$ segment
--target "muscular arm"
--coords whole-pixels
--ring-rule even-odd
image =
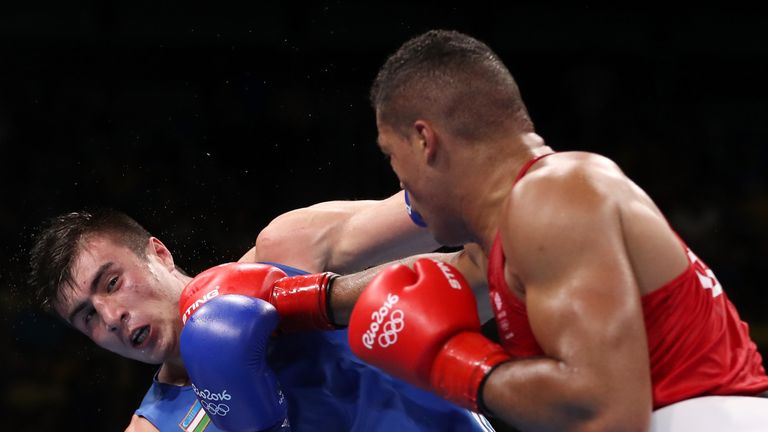
[[[501,231],[506,254],[506,280],[523,292],[531,327],[538,342],[546,354],[541,358],[516,360],[501,365],[489,377],[483,390],[483,398],[488,408],[509,423],[523,429],[551,428],[555,430],[647,430],[651,411],[651,388],[648,352],[638,285],[627,252],[622,229],[621,202],[609,188],[622,186],[609,174],[596,180],[579,171],[561,176],[526,179],[529,184],[514,191],[511,202],[504,211],[505,220]]]
[[[259,234],[255,248],[250,250],[241,258],[240,262],[270,261],[293,266],[312,273],[329,271],[348,275],[333,280],[330,302],[336,324],[345,325],[358,296],[380,269],[396,261],[410,263],[439,247],[428,231],[415,225],[405,211],[403,191],[384,200],[376,201],[335,201],[322,203],[289,212],[277,217]],[[438,253],[428,254],[433,258],[449,262],[459,269],[473,288],[478,300],[478,313],[483,322],[493,317],[488,299],[485,273],[486,259],[480,248],[473,244],[456,253]]]
[[[291,211],[279,216],[260,232],[255,245],[240,261],[271,261],[293,266],[310,272],[331,271],[339,273],[348,273],[406,256],[434,251],[439,247],[428,231],[415,225],[405,212],[403,191],[383,200],[341,201],[326,202]]]

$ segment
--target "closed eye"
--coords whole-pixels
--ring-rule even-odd
[[[95,315],[96,312],[94,308],[90,307],[86,312],[83,317],[83,321],[85,326],[88,327],[89,324]]]

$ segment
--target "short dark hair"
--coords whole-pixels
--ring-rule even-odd
[[[46,311],[52,311],[56,301],[60,299],[61,291],[65,286],[71,289],[73,284],[72,268],[82,242],[92,235],[107,235],[118,244],[126,246],[140,258],[146,259],[146,246],[151,234],[131,217],[119,211],[105,208],[99,208],[67,213],[51,218],[43,223],[34,238],[34,243],[30,251],[30,270],[28,281],[34,292],[38,302]]]
[[[456,31],[442,30],[431,30],[404,43],[383,65],[373,83],[370,94],[371,104],[383,121],[396,129],[404,131],[418,118],[433,117],[442,120],[451,133],[468,140],[480,139],[500,132],[503,126],[512,125],[522,131],[533,131],[534,127],[520,94],[517,84],[509,71],[497,55],[484,43],[474,38]]]

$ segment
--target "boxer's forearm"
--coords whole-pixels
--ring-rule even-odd
[[[463,250],[458,252],[422,254],[401,259],[377,266],[352,274],[341,276],[335,279],[331,288],[330,307],[334,324],[344,326],[348,324],[349,317],[357,299],[373,278],[384,268],[396,263],[402,263],[410,266],[416,259],[427,257],[447,262],[455,263],[459,262],[467,264],[461,270],[470,285],[483,289],[486,285],[484,277],[478,269],[473,268],[473,261],[469,260],[466,252]]]

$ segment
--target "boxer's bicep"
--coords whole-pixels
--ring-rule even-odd
[[[531,189],[525,206],[512,209],[503,233],[503,242],[507,255],[508,277],[512,274],[522,290],[532,332],[547,357],[557,362],[560,378],[551,390],[560,394],[574,396],[564,405],[579,406],[596,414],[596,424],[614,424],[620,415],[629,424],[646,424],[651,407],[651,387],[647,345],[639,290],[625,246],[617,203],[612,197],[588,181],[564,178]]]
[[[333,236],[332,232],[347,215],[327,208],[329,203],[322,203],[317,205],[290,211],[280,215],[274,219],[264,228],[260,232],[256,240],[254,248],[241,258],[241,261],[268,262],[276,262],[298,268],[310,272],[319,272],[325,269],[329,252],[329,245]]]
[[[384,200],[331,201],[288,212],[276,218],[259,233],[253,255],[246,254],[243,259],[279,262],[312,272],[331,271],[342,273],[357,271],[405,256],[434,251],[438,246],[426,230],[413,224],[405,211],[403,193],[400,192]]]

